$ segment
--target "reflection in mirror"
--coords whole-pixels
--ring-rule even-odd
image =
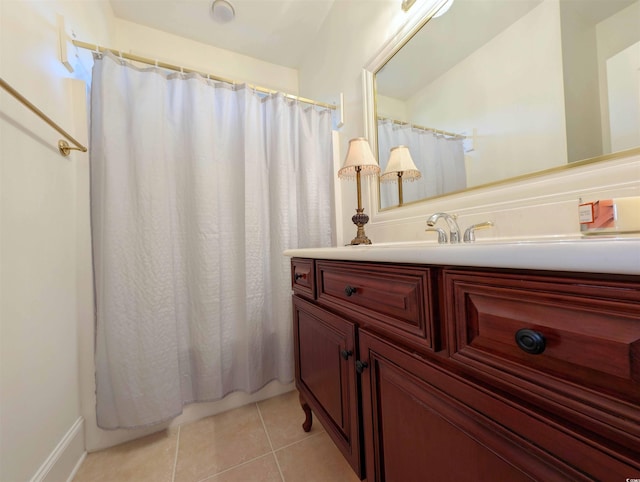
[[[396,182],[398,187],[398,204],[403,206],[403,184],[407,181],[413,181],[421,178],[421,172],[415,165],[411,157],[408,146],[400,145],[391,148],[389,158],[383,174],[379,177],[381,182]]]
[[[404,204],[420,200],[506,180],[637,147],[640,142],[640,0],[454,0],[446,13],[430,20],[375,74],[378,159],[384,171],[393,147],[405,144],[423,178],[404,185]],[[398,205],[397,186],[380,184],[380,205],[382,209]]]

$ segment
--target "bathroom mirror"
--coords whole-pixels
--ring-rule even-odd
[[[388,58],[368,67],[372,74],[374,105],[367,109],[376,120],[368,120],[375,129],[379,163],[384,172],[392,146],[407,145],[422,177],[416,181],[403,183],[404,204],[562,168],[610,158],[640,147],[640,0],[457,0],[446,2],[443,7]],[[393,183],[380,183],[380,210],[398,206],[398,185]]]

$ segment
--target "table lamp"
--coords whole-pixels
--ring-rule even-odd
[[[381,171],[373,155],[368,142],[365,138],[354,138],[349,141],[349,145],[346,157],[343,166],[338,173],[338,177],[342,179],[349,179],[355,177],[357,185],[357,206],[356,213],[352,218],[353,223],[357,226],[357,233],[355,238],[351,241],[350,245],[371,244],[369,238],[365,235],[364,226],[370,218],[363,212],[361,196],[361,176],[369,176],[376,175]]]

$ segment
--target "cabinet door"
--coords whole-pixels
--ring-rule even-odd
[[[293,299],[294,341],[296,380],[296,386],[303,397],[358,475],[362,478],[362,472],[358,407],[358,396],[354,365],[355,355],[355,325],[294,295]]]
[[[533,420],[517,410],[441,368],[408,352],[395,347],[373,334],[359,331],[360,361],[368,364],[361,377],[364,442],[367,480],[393,482],[441,482],[467,480],[478,482],[545,480],[544,481],[590,480],[539,450],[478,411],[478,407],[490,406],[510,417],[520,417],[523,422],[537,423],[543,430],[545,424]]]

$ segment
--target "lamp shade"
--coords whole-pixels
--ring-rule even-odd
[[[379,173],[380,169],[373,155],[368,142],[365,138],[354,138],[349,141],[349,145],[346,157],[343,166],[338,172],[338,178],[349,178],[356,177],[359,166],[361,175],[365,176],[370,175],[375,175]]]
[[[398,177],[398,173],[402,173],[402,179],[412,181],[421,177],[421,174],[415,165],[411,157],[408,147],[404,146],[399,146],[391,148],[389,160],[384,172],[380,177],[381,181],[386,182],[396,181]]]

